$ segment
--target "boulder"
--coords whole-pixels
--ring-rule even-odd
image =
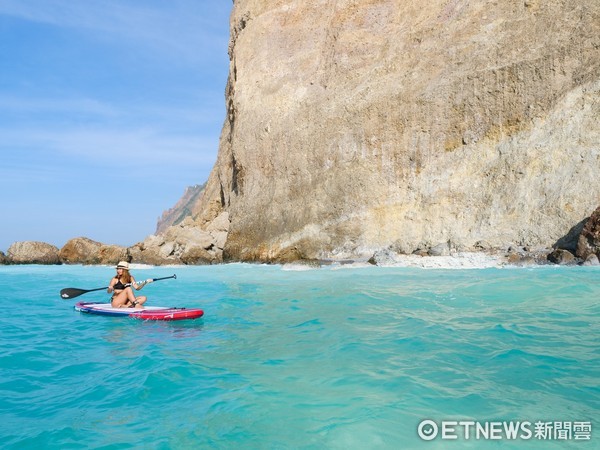
[[[572,264],[575,262],[575,258],[573,254],[567,250],[563,249],[556,249],[547,255],[547,260],[555,264],[564,265],[568,264]]]
[[[182,262],[175,253],[175,244],[172,242],[167,242],[163,236],[150,235],[143,241],[129,248],[129,254],[134,262],[153,265],[174,264],[181,264]]]
[[[506,260],[509,265],[520,266],[528,266],[533,265],[537,263],[535,259],[532,255],[520,253],[515,251],[509,251]]]
[[[103,244],[100,248],[98,256],[99,260],[99,264],[115,264],[119,261],[128,259],[128,253],[127,248],[121,246],[115,245],[111,245]]]
[[[583,263],[582,265],[587,266],[596,266],[600,265],[600,261],[597,255],[595,254],[590,254]]]
[[[36,241],[24,241],[13,243],[9,248],[7,254],[8,261],[14,264],[60,264],[59,249],[55,246],[47,243]]]
[[[133,261],[152,265],[175,264],[210,264],[223,261],[223,249],[226,239],[226,232],[222,231],[222,226],[215,226],[210,233],[202,229],[189,218],[180,224],[168,228],[160,235],[150,235],[142,242],[130,247],[129,253]]]
[[[219,250],[223,250],[225,246],[227,240],[228,234],[226,231],[211,231],[210,233],[213,238],[215,247]]]
[[[4,253],[0,251],[0,265],[4,265],[9,264],[9,263],[8,259]]]
[[[206,231],[209,232],[213,239],[215,247],[222,253],[222,249],[223,250],[227,241],[230,223],[229,216],[229,212],[224,212],[219,215],[211,222],[206,227]]]
[[[585,223],[578,240],[577,245],[576,256],[585,260],[590,254],[600,255],[600,207],[598,207]]]
[[[429,249],[428,254],[431,256],[448,256],[450,253],[450,248],[449,243],[445,242],[446,243],[441,243]]]
[[[397,262],[396,255],[393,250],[389,249],[382,249],[376,251],[373,255],[368,261],[368,263],[379,266],[387,266],[392,265]]]
[[[120,260],[126,259],[127,255],[127,248],[119,246],[103,244],[85,237],[80,237],[69,240],[61,249],[59,255],[62,262],[69,264],[112,264],[116,263]]]
[[[224,212],[220,214],[212,221],[206,226],[206,231],[211,232],[215,231],[216,232],[228,232],[230,224],[229,216],[229,212]]]
[[[207,250],[214,246],[215,242],[213,236],[209,233],[197,227],[191,227],[187,228],[174,226],[174,227],[169,228],[165,234],[165,241],[172,241],[180,247],[184,247],[187,245],[199,246]]]
[[[193,265],[197,265],[210,264],[216,262],[215,252],[210,252],[204,248],[200,245],[187,245],[181,255],[181,260],[184,264]]]

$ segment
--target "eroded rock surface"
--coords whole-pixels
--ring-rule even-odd
[[[59,249],[55,246],[47,243],[36,241],[23,241],[13,243],[9,248],[6,256],[7,262],[14,264],[60,264]]]
[[[236,0],[231,18],[230,71],[226,94],[228,114],[221,138],[218,159],[195,211],[195,222],[208,221],[227,210],[231,224],[224,252],[226,258],[248,260],[339,258],[371,255],[378,249],[401,248],[408,252],[446,242],[453,248],[476,249],[479,241],[498,249],[510,244],[549,247],[596,208],[600,192],[600,120],[600,3],[581,0],[567,2],[461,1],[402,1],[389,0],[319,1]]]
[[[600,207],[598,207],[586,222],[578,240],[576,255],[585,260],[591,255],[600,256]]]
[[[115,264],[119,261],[123,260],[127,258],[127,248],[121,246],[104,244],[85,237],[78,237],[70,240],[60,249],[59,256],[62,262],[69,264]]]

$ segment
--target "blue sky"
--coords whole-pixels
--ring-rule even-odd
[[[83,236],[108,244],[131,245],[154,233],[158,217],[177,202],[187,186],[205,182],[216,159],[219,136],[225,115],[224,93],[227,77],[230,0],[0,0],[0,204],[1,218],[0,251],[6,252],[12,242],[30,240],[44,241],[60,247],[71,238]]]

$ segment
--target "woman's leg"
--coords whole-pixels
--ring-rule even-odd
[[[146,296],[140,296],[136,298],[135,303],[136,307],[142,307],[143,309],[143,304],[146,302],[147,298]]]
[[[137,300],[131,288],[127,286],[124,290],[114,296],[113,297],[111,303],[113,307],[119,307],[117,308],[126,307],[130,307]],[[144,299],[145,302],[145,296]]]
[[[118,308],[125,307],[129,300],[125,291],[122,291],[117,294],[114,295],[111,300],[111,305],[116,308]]]

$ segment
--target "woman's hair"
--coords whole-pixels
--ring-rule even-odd
[[[121,282],[124,284],[131,283],[131,275],[127,269],[123,269],[123,271],[121,277]]]

